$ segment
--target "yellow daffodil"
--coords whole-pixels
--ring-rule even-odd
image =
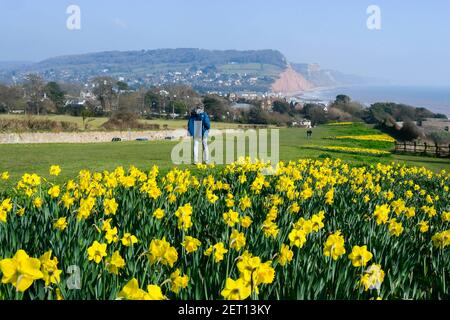
[[[248,298],[251,294],[251,287],[247,284],[245,283],[243,279],[234,280],[230,278],[229,277],[226,281],[225,288],[222,290],[221,295],[227,300],[244,300]]]
[[[64,206],[66,209],[70,209],[73,204],[74,204],[75,200],[75,198],[71,196],[67,191],[62,197],[61,200],[63,202]]]
[[[13,206],[12,205],[11,199],[7,198],[8,199],[4,199],[0,204],[0,222],[6,223],[7,221],[7,214],[11,211]]]
[[[428,232],[429,228],[429,223],[427,221],[421,220],[423,221],[420,221],[418,225],[419,225],[419,229],[421,233],[425,233]]]
[[[5,171],[7,172],[2,172],[0,176],[1,180],[7,181],[7,179],[8,181],[10,177],[9,172]]]
[[[320,214],[316,214],[312,216],[310,220],[312,225],[312,231],[318,232],[320,230],[324,227],[324,225],[323,221],[325,217],[325,213],[326,212],[322,211],[318,213]]]
[[[193,237],[189,236],[186,236],[184,240],[181,244],[185,249],[187,253],[192,253],[198,250],[198,248],[201,244],[201,242],[197,239]]]
[[[137,280],[138,279],[133,278],[126,284],[118,294],[117,298],[119,299],[128,300],[145,300],[147,294],[148,293],[143,290],[139,288],[139,284]]]
[[[295,246],[299,248],[302,248],[306,242],[306,233],[302,230],[297,229],[293,229],[290,233],[288,237],[290,241],[291,246]]]
[[[104,207],[104,212],[106,216],[111,215],[115,215],[117,211],[118,207],[118,204],[115,199],[105,199],[103,203]]]
[[[99,241],[94,241],[92,245],[87,249],[88,256],[88,260],[91,261],[93,260],[96,264],[98,264],[102,261],[103,257],[107,257],[107,251],[106,253],[107,248],[107,244],[101,243],[97,242]]]
[[[223,213],[223,218],[226,224],[230,227],[234,227],[236,223],[239,223],[239,214],[231,209],[227,212]]]
[[[240,223],[243,228],[249,228],[253,221],[252,220],[250,216],[245,216],[240,219]]]
[[[105,238],[106,239],[108,244],[115,243],[116,243],[119,241],[118,232],[117,226],[106,231]]]
[[[181,275],[181,273],[180,269],[177,269],[170,275],[171,291],[177,294],[179,293],[181,289],[183,289],[187,287],[189,282],[189,277],[186,275]]]
[[[60,187],[57,185],[56,185],[52,187],[48,190],[48,194],[53,198],[57,198],[60,194]]]
[[[155,210],[152,215],[154,215],[152,216],[159,220],[163,219],[165,215],[165,211],[163,209],[159,208]]]
[[[161,287],[160,287],[157,285],[148,285],[147,288],[147,292],[144,297],[144,300],[167,300],[167,298],[162,292]]]
[[[246,239],[244,233],[239,232],[238,230],[234,229],[230,237],[230,248],[237,250],[235,251],[240,251],[246,244]]]
[[[376,222],[378,225],[387,223],[388,221],[390,210],[389,206],[387,205],[383,205],[379,206],[377,205],[375,210],[374,213],[374,217],[376,218]]]
[[[56,230],[57,229],[61,231],[64,231],[67,227],[68,226],[67,219],[66,217],[62,217],[60,218],[54,222],[53,226]]]
[[[112,256],[106,259],[106,266],[109,272],[116,275],[119,273],[119,269],[124,268],[125,266],[125,261],[120,255],[119,251],[115,251],[112,255]]]
[[[169,265],[171,268],[178,259],[178,254],[175,248],[171,246],[169,242],[167,242],[164,238],[160,240],[159,239],[155,239],[151,241],[150,246],[148,253],[148,257],[151,264],[160,263],[164,265]]]
[[[35,280],[42,279],[44,276],[40,270],[41,264],[40,260],[35,258],[29,257],[27,253],[23,250],[18,250],[13,258],[4,259],[0,261],[0,269],[3,275],[2,283],[6,284],[10,283],[15,287],[17,291],[22,292],[26,291],[33,283]]]
[[[37,208],[41,208],[43,204],[43,200],[39,197],[36,197],[33,201],[33,205]]]
[[[45,285],[48,286],[51,284],[58,284],[60,281],[60,276],[62,272],[63,271],[58,269],[58,261],[57,257],[53,257],[53,259],[51,259],[52,254],[52,250],[49,250],[40,257],[41,267],[41,271],[43,275],[43,280],[45,281]]]
[[[279,255],[278,262],[281,266],[284,266],[291,262],[293,258],[294,253],[293,252],[287,245],[283,244],[282,245]]]
[[[441,216],[441,220],[444,222],[450,222],[450,211],[446,211],[448,212],[443,212]]]
[[[369,251],[367,250],[367,246],[354,246],[351,253],[350,253],[348,257],[352,261],[352,265],[355,267],[361,267],[366,266],[369,261],[373,258],[373,254]]]
[[[323,254],[326,256],[330,257],[334,260],[336,260],[341,256],[346,253],[346,250],[344,245],[345,241],[344,242],[344,237],[342,236],[340,231],[336,231],[336,232],[328,236],[328,237],[324,245]]]
[[[121,241],[123,245],[128,247],[133,245],[137,243],[138,241],[137,237],[133,235],[130,233],[125,233],[121,240]]]
[[[61,174],[61,170],[60,166],[56,165],[52,165],[49,170],[50,175],[55,176],[59,176],[60,172]]]
[[[25,212],[25,208],[21,208],[16,211],[17,216],[21,217],[24,216]]]
[[[213,253],[214,253],[214,260],[216,263],[221,262],[224,258],[224,254],[228,252],[228,248],[227,250],[222,242],[220,242],[208,248],[204,253],[204,255],[209,256]]]
[[[445,231],[444,231],[436,234],[432,236],[432,241],[434,246],[442,249],[450,245],[450,229]]]
[[[245,211],[246,209],[251,208],[251,206],[252,204],[250,199],[247,195],[240,199],[239,204],[239,208],[242,210],[240,211]]]
[[[334,202],[334,189],[330,189],[325,195],[325,203],[329,205],[332,205]]]
[[[389,231],[391,235],[400,236],[403,232],[404,229],[401,223],[396,221],[396,219],[391,219],[389,223]]]

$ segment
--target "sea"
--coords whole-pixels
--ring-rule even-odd
[[[413,86],[399,86],[393,85],[385,86],[360,86],[339,87],[319,89],[302,93],[301,98],[305,100],[318,100],[326,102],[333,101],[337,95],[342,94],[349,95],[351,99],[360,102],[367,107],[376,102],[390,102],[401,103],[417,107],[424,107],[435,113],[439,113],[444,114],[450,118],[450,87],[435,87]]]

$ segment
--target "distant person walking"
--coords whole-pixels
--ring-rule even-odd
[[[313,134],[312,129],[308,129],[307,132],[307,139],[311,139],[312,137],[312,132]]]
[[[193,153],[194,157],[194,164],[198,164],[199,162],[198,158],[199,154],[199,149],[200,141],[202,141],[203,149],[203,159],[204,163],[209,164],[209,151],[207,141],[210,128],[210,120],[202,105],[199,105],[191,111],[188,123],[188,130],[189,136],[192,136],[194,140],[194,149]]]

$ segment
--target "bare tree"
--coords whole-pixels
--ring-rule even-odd
[[[113,109],[113,103],[115,95],[114,88],[116,81],[110,77],[95,77],[92,81],[94,87],[93,92],[97,98],[100,102],[102,107],[105,112],[111,112]]]
[[[24,95],[23,88],[19,86],[12,86],[0,85],[0,109],[2,109],[6,112],[12,112],[10,111],[19,108],[17,107],[22,107],[25,103],[23,97]]]
[[[28,74],[26,77],[26,81],[24,86],[29,107],[33,113],[39,115],[44,105],[44,101],[45,83],[41,76],[37,74]]]

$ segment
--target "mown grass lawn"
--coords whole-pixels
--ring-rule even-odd
[[[10,186],[25,173],[36,173],[43,176],[48,176],[48,168],[55,163],[61,166],[62,172],[58,179],[59,183],[75,177],[82,168],[94,171],[112,170],[118,166],[128,167],[134,165],[144,170],[148,169],[154,165],[158,165],[163,172],[173,167],[171,160],[171,151],[177,142],[167,141],[150,141],[146,142],[130,142],[87,144],[26,144],[0,145],[0,172],[7,171],[12,175],[8,183],[0,182],[0,189],[4,189]],[[293,128],[285,129],[280,129],[280,160],[287,161],[303,158],[322,159],[327,157],[334,158],[340,158],[351,163],[359,165],[369,165],[379,163],[400,162],[410,166],[423,166],[437,172],[444,169],[450,172],[450,159],[401,155],[377,156],[348,154],[348,153],[326,151],[306,148],[310,146],[329,146],[327,145],[388,150],[393,149],[393,144],[384,142],[333,140],[326,138],[342,135],[356,135],[379,134],[380,132],[364,124],[354,124],[350,126],[321,126],[313,129],[312,139],[306,139],[306,129]],[[181,168],[189,167],[195,170],[195,166],[180,166]]]

